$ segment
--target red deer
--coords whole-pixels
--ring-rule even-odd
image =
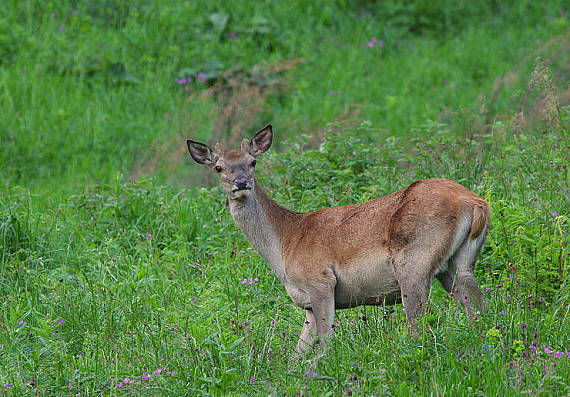
[[[433,278],[437,278],[448,292],[453,292],[470,318],[475,312],[474,303],[483,311],[484,296],[474,279],[475,263],[488,231],[490,214],[489,204],[463,186],[450,180],[436,179],[415,181],[407,188],[365,203],[323,209],[307,213],[295,212],[285,208],[271,199],[259,184],[254,175],[257,159],[271,147],[273,137],[272,126],[268,125],[255,134],[251,141],[244,139],[240,149],[223,152],[218,144],[214,151],[206,145],[192,140],[186,141],[193,160],[215,169],[228,199],[230,211],[236,223],[254,248],[269,264],[295,304],[306,310],[306,317],[296,350],[299,354],[313,344],[317,335],[325,344],[324,337],[332,333],[335,310],[363,305],[392,304],[402,302],[410,329],[415,330],[418,316],[424,309],[427,303]]]

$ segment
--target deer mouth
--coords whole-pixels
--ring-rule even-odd
[[[252,189],[252,187],[250,186],[244,186],[246,187],[240,186],[242,187],[234,187],[232,191],[233,192],[244,191],[248,191]]]

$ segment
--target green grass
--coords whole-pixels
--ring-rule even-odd
[[[387,134],[410,136],[410,129],[429,119],[437,120],[443,110],[476,109],[480,94],[489,95],[497,76],[509,72],[520,60],[542,48],[540,44],[568,31],[563,2],[552,1],[539,5],[515,2],[499,7],[484,3],[472,6],[442,1],[424,9],[414,3],[406,8],[390,3],[383,5],[324,2],[246,2],[236,6],[229,2],[132,2],[82,0],[12,2],[0,11],[0,99],[3,148],[0,163],[4,183],[25,185],[37,192],[69,191],[85,183],[109,183],[118,171],[129,177],[135,169],[145,167],[158,154],[157,148],[169,142],[178,149],[189,135],[205,140],[211,135],[241,135],[270,120],[281,137],[317,131],[326,123],[358,110],[357,119],[371,121]],[[228,69],[250,74],[256,66],[267,70],[285,61],[299,58],[306,60],[290,70],[273,75],[274,80],[255,83],[268,93],[241,125],[220,126],[210,109],[217,109],[213,100],[186,100],[189,95],[202,92]],[[207,73],[209,84],[192,83],[188,92],[173,81],[184,70]],[[497,97],[492,109],[500,113],[513,92]],[[159,171],[154,169],[163,181],[181,187],[186,184]],[[383,48],[365,46],[373,36],[384,42]],[[212,24],[213,15],[227,15],[226,25]],[[524,88],[526,81],[519,81],[514,89]],[[522,65],[526,74],[533,60]],[[274,90],[274,82],[285,86]],[[559,54],[562,66],[567,59]],[[242,105],[252,98],[240,100]]]
[[[570,110],[564,100],[568,82],[568,9],[564,2],[418,2],[206,2],[10,1],[0,11],[0,341],[0,395],[342,395],[557,395],[570,395],[570,308],[568,131]],[[258,176],[275,201],[301,211],[365,201],[406,187],[414,179],[443,177],[458,181],[489,201],[492,208],[492,227],[476,269],[477,282],[486,290],[488,309],[471,324],[437,282],[433,285],[429,311],[421,319],[420,334],[410,337],[401,306],[338,311],[334,338],[325,358],[311,351],[300,361],[291,357],[304,316],[291,302],[282,285],[234,225],[219,187],[199,187],[213,181],[182,152],[185,137],[234,143],[269,121],[276,130],[275,149],[259,161]],[[193,82],[187,91],[173,79],[205,72],[208,83]],[[285,63],[300,57],[305,59],[289,69]],[[385,46],[367,47],[373,36]],[[549,67],[540,69],[539,55]]]

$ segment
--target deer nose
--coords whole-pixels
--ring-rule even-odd
[[[236,178],[235,183],[238,189],[243,189],[247,188],[248,180],[246,179],[237,179]]]

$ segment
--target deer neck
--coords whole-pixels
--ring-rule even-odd
[[[256,180],[250,195],[245,200],[229,200],[230,210],[236,224],[244,234],[252,246],[270,265],[280,280],[285,283],[285,275],[282,254],[282,247],[289,231],[294,230],[294,226],[301,214],[289,210],[279,205],[269,197]]]

